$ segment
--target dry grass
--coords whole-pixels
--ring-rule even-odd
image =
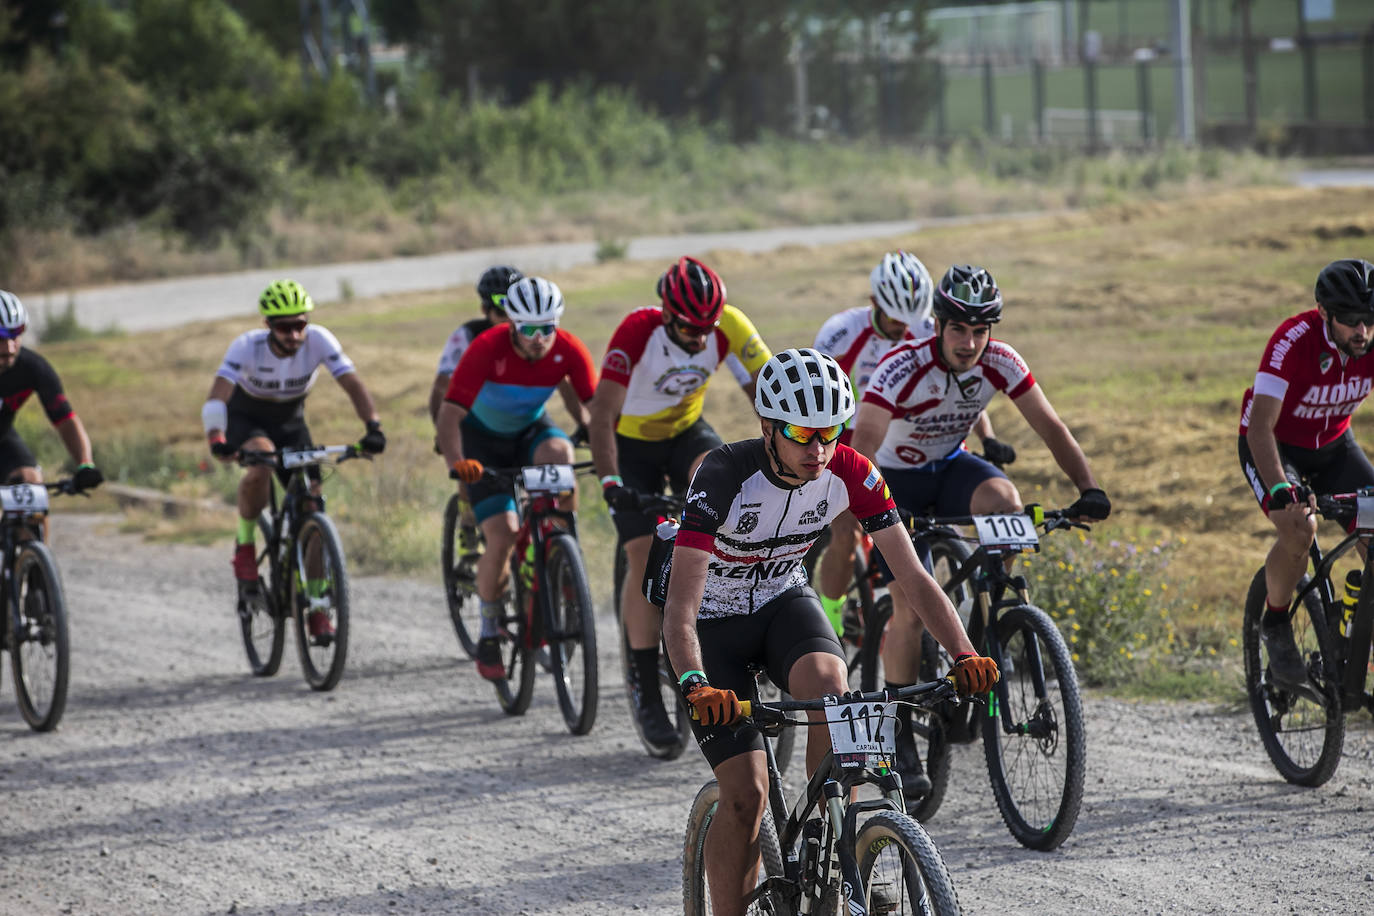
[[[1200,631],[1235,632],[1243,588],[1266,550],[1270,530],[1242,483],[1234,450],[1239,404],[1267,337],[1281,319],[1310,305],[1314,274],[1332,258],[1366,255],[1374,224],[1374,191],[1241,190],[1165,203],[1138,203],[997,226],[939,230],[894,240],[754,255],[722,252],[706,258],[727,278],[731,300],[752,316],[772,348],[809,344],[825,316],[866,300],[867,274],[885,247],[909,247],[937,273],[953,261],[979,262],[995,272],[1009,303],[1000,332],[1027,358],[1051,400],[1079,438],[1117,509],[1105,532],[1124,539],[1188,538],[1170,578],[1191,588],[1199,610],[1188,624]],[[332,304],[317,316],[340,336],[380,403],[393,445],[371,475],[345,470],[351,487],[378,487],[334,502],[330,509],[349,520],[367,568],[431,570],[438,517],[449,485],[429,448],[431,429],[424,405],[439,349],[452,327],[475,310],[469,290]],[[152,437],[173,451],[200,455],[199,407],[228,340],[253,323],[249,303],[244,317],[126,338],[46,346],[97,443],[116,437]],[[650,302],[657,264],[611,263],[572,270],[556,276],[570,303],[566,324],[599,355],[613,327],[630,308]],[[1014,478],[1026,498],[1060,506],[1076,495],[1009,402],[1000,398],[991,408],[998,435],[1018,447]],[[354,438],[361,431],[339,389],[326,379],[312,396],[309,414],[318,439]],[[708,398],[708,416],[727,439],[757,431],[745,401],[725,376]],[[600,506],[590,502],[584,514],[593,579],[609,578],[609,532]],[[1369,432],[1368,409],[1357,423],[1357,432]],[[224,486],[191,480],[205,492]],[[376,544],[378,528],[396,529]]]

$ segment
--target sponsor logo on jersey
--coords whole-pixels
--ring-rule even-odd
[[[824,353],[833,355],[833,353],[844,339],[849,336],[850,332],[849,328],[842,328],[819,345],[817,349]]]
[[[1316,419],[1349,415],[1370,393],[1373,379],[1365,378],[1352,378],[1340,383],[1310,386],[1298,405],[1293,409],[1293,417],[1300,419]]]
[[[1328,352],[1322,352],[1318,359],[1319,370],[1323,375],[1329,370],[1333,362],[1333,355]]]
[[[685,500],[685,504],[695,506],[714,519],[719,519],[717,512],[708,502],[708,495],[705,490],[692,491],[690,488]]]
[[[798,520],[797,524],[802,525],[817,524],[822,522],[828,513],[828,501],[823,499],[812,508],[805,511]]]
[[[617,348],[607,352],[606,356],[603,362],[603,371],[630,375],[631,369],[628,353],[621,349]]]
[[[709,378],[709,373],[701,367],[689,365],[670,368],[657,378],[653,385],[655,391],[672,397],[683,398],[693,393],[705,385]]]
[[[798,557],[784,560],[770,560],[747,564],[730,564],[711,562],[708,566],[708,571],[713,575],[733,579],[758,580],[782,578],[791,574],[801,562]]]
[[[1288,330],[1284,335],[1275,345],[1269,363],[1273,369],[1280,369],[1287,354],[1297,340],[1307,332],[1309,325],[1304,322],[1296,325]]]
[[[894,451],[899,459],[908,464],[917,466],[926,464],[929,460],[924,452],[909,445],[904,444],[896,447]]]
[[[757,512],[747,511],[740,514],[735,531],[735,533],[742,534],[746,534],[752,532],[757,526],[759,519],[759,515]]]
[[[232,361],[225,361],[228,366],[236,371],[240,371],[242,369],[242,365],[240,362]]]
[[[503,357],[494,361],[494,371],[496,375],[503,375],[505,370],[506,363],[506,359]]]
[[[757,332],[747,340],[740,351],[741,359],[746,362],[756,359],[761,353],[764,346],[762,341]]]
[[[884,481],[880,472],[876,466],[869,462],[869,472],[863,483],[864,487],[871,490],[877,491],[880,485],[884,485]]]
[[[971,401],[977,398],[982,388],[984,380],[981,376],[975,375],[962,378],[954,375],[954,381],[960,392],[962,401],[967,402]]]

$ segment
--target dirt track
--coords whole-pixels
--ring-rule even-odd
[[[7,672],[0,695],[0,914],[604,913],[680,911],[679,852],[687,805],[708,771],[695,750],[666,765],[644,757],[629,728],[613,655],[603,649],[603,693],[598,724],[586,739],[566,735],[546,676],[527,717],[509,720],[469,663],[460,663],[438,589],[427,583],[373,579],[355,581],[353,646],[344,680],[332,695],[308,690],[289,646],[281,675],[264,681],[248,676],[231,610],[228,549],[149,545],[114,532],[111,519],[65,516],[53,520],[54,541],[72,605],[73,673],[67,717],[55,735],[33,735],[18,717]],[[1374,894],[1374,739],[1366,715],[1352,719],[1342,766],[1326,788],[1302,791],[1282,783],[1264,757],[1248,713],[1194,705],[1128,704],[1092,696],[1088,709],[1089,777],[1079,828],[1059,852],[1037,855],[1018,848],[997,818],[978,745],[957,748],[950,796],[929,829],[945,854],[967,913],[1368,913]],[[588,557],[593,575],[609,574],[609,557]]]

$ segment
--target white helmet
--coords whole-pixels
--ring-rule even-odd
[[[17,296],[4,290],[0,290],[0,326],[11,332],[26,326],[29,320],[25,307]]]
[[[927,319],[931,312],[934,285],[930,275],[921,261],[910,253],[899,250],[894,253],[887,253],[871,273],[870,280],[874,301],[889,318],[911,325],[919,325]]]
[[[855,400],[850,380],[833,358],[812,348],[793,348],[774,355],[765,364],[758,375],[755,398],[755,408],[760,417],[807,427],[824,428],[846,422],[855,413]]]
[[[508,317],[516,324],[558,323],[564,310],[564,297],[556,283],[540,277],[526,277],[517,281],[509,287],[504,307]]]

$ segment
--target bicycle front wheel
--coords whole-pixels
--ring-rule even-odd
[[[941,704],[934,708],[918,708],[911,712],[911,725],[916,745],[924,760],[926,773],[931,782],[931,790],[915,803],[908,805],[908,814],[922,823],[927,822],[939,809],[947,792],[951,768],[951,744],[948,737],[946,717],[952,714],[963,715],[963,706],[952,707],[948,704]],[[942,659],[939,644],[927,630],[922,637],[921,681],[934,681],[948,671],[948,662]]]
[[[956,916],[961,910],[946,864],[934,843],[924,829],[911,817],[891,811],[882,811],[865,821],[856,841],[856,851],[866,908],[869,913],[929,913],[938,916]]]
[[[349,629],[349,585],[341,542],[332,521],[325,514],[314,512],[307,515],[299,526],[291,562],[289,595],[293,612],[299,658],[307,681],[314,690],[327,691],[335,687],[343,673],[347,652]]]
[[[1303,658],[1308,662],[1309,680],[1303,687],[1280,686],[1269,674],[1267,654],[1260,639],[1261,618],[1265,611],[1267,588],[1263,567],[1252,580],[1245,605],[1243,641],[1246,687],[1249,703],[1265,750],[1280,774],[1292,784],[1316,787],[1330,780],[1340,763],[1345,727],[1340,685],[1336,674],[1334,636],[1321,618],[1322,604],[1315,591],[1307,593],[1291,620],[1293,635]],[[1303,576],[1299,588],[1308,583],[1308,577]]]
[[[946,538],[934,538],[929,544],[932,561],[932,575],[945,591],[959,616],[966,632],[973,612],[974,594],[967,579],[954,587],[949,584],[972,552],[964,541]],[[956,707],[945,704],[937,710],[943,721],[945,739],[950,743],[967,743],[976,739],[978,734],[975,704],[962,704]],[[936,643],[937,663],[929,672],[922,671],[922,680],[931,680],[948,671],[953,663],[952,657]]]
[[[597,715],[598,691],[598,668],[594,608],[590,593],[582,554],[578,543],[570,534],[560,533],[549,539],[545,553],[545,580],[548,620],[546,635],[559,707],[567,726],[574,735],[585,735],[592,729]]]
[[[11,637],[12,675],[21,714],[33,731],[50,732],[58,725],[65,708],[69,671],[69,646],[64,592],[51,551],[41,540],[25,543],[18,553],[14,571],[18,586],[19,622]]]
[[[276,557],[272,555],[272,523],[263,515],[258,518],[258,527],[263,536],[263,550],[258,556],[259,578],[255,584],[239,586],[237,604],[242,640],[251,671],[254,675],[263,677],[275,675],[279,669],[285,645],[285,619],[276,599],[279,577]]]
[[[454,630],[465,653],[471,658],[476,658],[477,635],[481,633],[480,600],[476,590],[476,562],[480,554],[483,541],[480,528],[474,525],[474,546],[467,550],[463,544],[463,518],[467,503],[461,494],[455,492],[450,498],[445,510],[441,551],[441,564],[447,605]]]
[[[1082,799],[1085,771],[1085,736],[1079,687],[1069,651],[1059,631],[1045,612],[1033,605],[1018,605],[1004,612],[996,624],[1001,681],[989,695],[990,702],[983,723],[984,752],[996,802],[1007,827],[1022,846],[1043,851],[1055,849],[1073,832]]]
[[[714,912],[706,870],[705,855],[709,831],[718,808],[719,788],[716,780],[710,780],[699,790],[690,810],[684,843],[683,864],[683,899],[685,916],[705,916]],[[755,895],[745,910],[751,914],[781,914],[789,912],[780,898],[781,890],[772,891],[762,886],[771,877],[781,877],[784,873],[779,841],[771,813],[765,810],[760,829],[760,864]]]

